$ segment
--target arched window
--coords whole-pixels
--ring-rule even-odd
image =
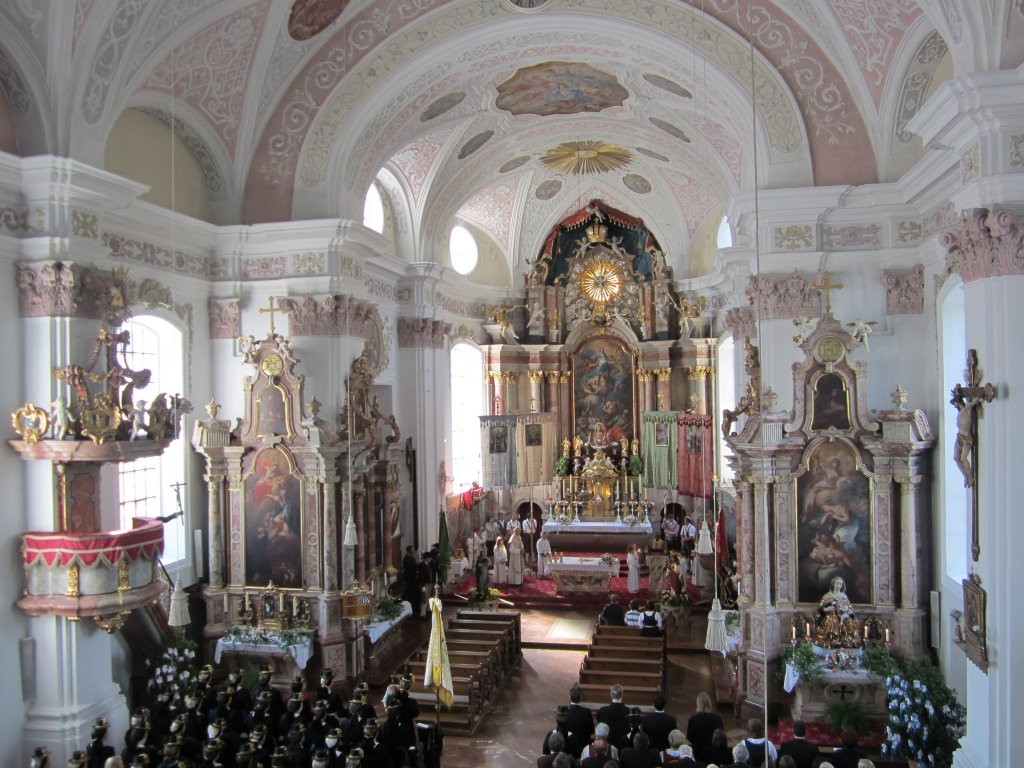
[[[733,247],[733,241],[730,223],[727,216],[723,216],[717,234],[717,249],[728,248]]]
[[[955,409],[947,407],[942,410],[941,446],[940,453],[942,463],[944,524],[945,576],[958,581],[967,575],[969,538],[967,528],[967,516],[960,511],[969,508],[969,501],[962,474],[953,459],[953,446],[958,434]],[[966,340],[964,295],[962,285],[952,286],[939,303],[941,335],[941,363],[943,374],[943,392],[950,392],[957,383],[963,384],[962,372],[965,364],[964,351],[967,347]]]
[[[383,202],[376,184],[371,184],[367,191],[364,203],[363,222],[364,226],[378,233],[383,233],[384,225],[384,211]]]
[[[452,230],[450,236],[450,256],[452,267],[462,275],[469,275],[476,267],[479,255],[477,243],[475,239],[468,229],[457,224]]]
[[[724,409],[735,409],[737,405],[735,359],[735,343],[732,334],[722,336],[718,349],[718,361],[716,381],[716,408],[712,409],[712,418],[717,420]],[[733,472],[726,458],[732,456],[732,451],[725,441],[725,435],[720,433],[717,448],[718,466],[716,470],[723,483],[732,479]]]
[[[126,529],[131,528],[133,516],[154,517],[172,515],[179,509],[174,484],[185,482],[185,441],[180,436],[172,441],[161,456],[141,459],[119,465],[120,527]],[[183,333],[169,321],[153,315],[140,315],[127,320],[121,327],[130,332],[130,342],[125,355],[125,365],[135,370],[150,369],[152,376],[146,388],[133,390],[134,403],[145,402],[147,407],[156,395],[163,392],[170,396],[184,392]],[[163,562],[168,565],[188,558],[185,521],[183,516],[165,525]]]
[[[452,348],[450,355],[451,374],[452,452],[452,474],[454,488],[458,489],[467,486],[475,480],[480,481],[481,465],[480,448],[481,444],[479,416],[484,414],[484,399],[485,393],[483,363],[483,355],[479,348],[469,343],[457,343]]]

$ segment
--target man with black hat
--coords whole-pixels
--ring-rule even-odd
[[[223,718],[216,718],[210,722],[207,728],[206,735],[208,741],[218,741],[222,748],[221,754],[223,757],[222,762],[230,765],[231,761],[230,756],[236,753],[239,747],[241,742],[239,734],[229,729],[227,720]]]
[[[415,732],[413,723],[405,721],[402,715],[401,705],[397,696],[397,686],[392,685],[388,687],[389,694],[385,697],[386,707],[386,718],[378,728],[378,737],[381,743],[390,748],[392,761],[395,766],[404,766],[410,764],[410,757],[415,754]]]
[[[231,700],[231,707],[242,712],[247,712],[252,709],[253,700],[251,695],[247,688],[242,684],[242,671],[236,668],[229,671],[227,681],[225,688],[229,690],[233,689]]]
[[[270,692],[269,703],[267,711],[270,718],[270,722],[276,723],[284,712],[285,710],[284,704],[278,691],[271,683],[273,673],[273,669],[268,665],[263,665],[259,672],[258,685],[256,693],[257,697],[264,692]]]
[[[376,718],[377,714],[372,704],[369,703],[369,686],[367,682],[363,681],[356,685],[355,691],[360,700],[360,715],[364,720],[370,718]]]
[[[343,740],[343,746],[346,752],[359,745],[363,738],[363,731],[364,719],[360,716],[361,706],[362,704],[357,692],[353,690],[353,695],[348,704],[349,716],[342,722]]]
[[[132,723],[138,721],[140,725],[133,725],[126,740],[126,746],[121,755],[124,764],[130,764],[137,759],[147,760],[150,765],[155,765],[158,754],[154,745],[151,732],[151,726],[147,713],[147,717],[132,716]]]
[[[268,732],[267,726],[261,723],[257,725],[250,731],[249,740],[249,745],[253,754],[250,763],[253,766],[262,763],[263,766],[268,766],[272,755],[274,751],[274,741]]]
[[[81,750],[75,750],[71,756],[67,764],[68,768],[86,768],[88,757],[86,752]]]
[[[344,764],[345,768],[360,768],[363,766],[364,752],[362,748],[356,747],[351,750],[348,755]]]
[[[35,748],[31,757],[30,768],[48,768],[49,762],[49,753],[46,747],[40,746]]]
[[[375,717],[364,721],[364,736],[361,748],[364,754],[362,764],[363,768],[399,768],[400,763],[395,762],[392,746],[383,744]]]
[[[317,699],[313,708],[313,716],[307,727],[307,741],[312,749],[318,749],[324,746],[326,738],[329,732],[340,726],[338,719],[328,711],[328,703],[326,699]]]
[[[108,757],[112,757],[116,754],[114,748],[105,744],[105,739],[108,731],[109,725],[108,721],[102,717],[97,719],[92,729],[91,736],[91,741],[86,750],[88,758],[87,763],[88,768],[102,768]]]
[[[297,721],[291,727],[286,736],[287,741],[286,745],[287,765],[291,768],[309,768],[311,756],[310,750],[305,741],[306,733],[305,726],[301,721]]]
[[[164,744],[163,751],[163,759],[157,764],[157,768],[181,768],[181,766],[192,766],[191,762],[185,762],[180,755],[182,743],[181,736],[176,733],[168,737]]]
[[[416,558],[416,548],[410,544],[406,549],[402,562],[403,598],[411,605],[414,615],[419,616],[419,611],[421,590],[418,575],[418,566]]]
[[[223,749],[223,744],[219,738],[214,738],[206,741],[202,748],[202,758],[198,764],[198,768],[223,768],[224,764],[218,760]]]
[[[320,748],[313,753],[311,768],[329,768],[329,754],[326,749]]]
[[[286,705],[286,712],[277,720],[275,735],[279,741],[285,738],[296,723],[304,723],[304,718],[301,711],[303,701],[300,693],[292,693]]]
[[[328,757],[328,768],[344,768],[347,750],[343,740],[343,730],[339,727],[330,731],[327,735],[324,741]]]
[[[342,713],[342,700],[341,696],[332,690],[333,681],[334,677],[332,668],[328,667],[322,670],[320,678],[320,684],[316,692],[315,698],[317,701],[323,700],[327,701],[328,711],[333,716],[340,717]]]
[[[270,726],[271,722],[269,709],[273,693],[268,691],[263,691],[258,693],[254,702],[252,711],[248,713],[245,719],[245,726],[244,730],[251,733],[255,726],[259,725]]]
[[[398,679],[397,682],[399,687],[398,698],[401,704],[403,717],[408,721],[414,723],[420,714],[420,710],[417,700],[410,695],[410,691],[413,683],[413,675],[410,670],[406,670]]]

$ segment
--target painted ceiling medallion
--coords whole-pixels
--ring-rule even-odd
[[[464,159],[478,150],[495,135],[493,130],[488,130],[477,134],[470,139],[463,145],[458,154],[458,159]]]
[[[531,158],[528,156],[521,156],[505,162],[499,169],[499,173],[505,173],[518,168],[529,162]]]
[[[629,94],[628,90],[618,82],[616,76],[582,63],[552,61],[520,69],[497,87],[498,95],[496,107],[516,114],[534,114],[542,116],[591,112],[598,112],[611,107],[621,106]]]
[[[586,267],[582,277],[582,288],[588,298],[595,302],[606,303],[619,294],[623,288],[624,279],[618,265],[608,260],[601,259],[593,262]]]
[[[656,117],[650,117],[649,121],[658,128],[672,136],[686,143],[690,143],[691,140],[684,131],[673,124]]]
[[[693,95],[689,90],[674,81],[655,74],[648,73],[643,75],[644,80],[657,87],[674,94],[683,98],[692,99]]]
[[[349,0],[295,0],[291,10],[288,22],[288,33],[296,41],[308,40],[318,34],[332,24],[341,14],[349,4]]]
[[[559,193],[562,187],[562,182],[557,179],[548,179],[539,184],[535,191],[536,198],[540,200],[549,200]]]
[[[638,147],[637,152],[651,158],[664,162],[670,162],[670,159],[664,155],[644,147]]]
[[[420,122],[426,122],[439,116],[450,110],[459,104],[465,99],[467,94],[463,91],[456,91],[447,94],[437,99],[426,107],[419,117]]]
[[[651,192],[652,187],[649,181],[643,176],[636,174],[627,174],[622,180],[624,185],[633,192],[639,194],[647,194]]]
[[[633,155],[629,150],[617,145],[598,140],[589,141],[565,142],[547,151],[541,158],[541,162],[548,168],[557,173],[571,173],[575,175],[606,172],[625,167],[631,163]]]

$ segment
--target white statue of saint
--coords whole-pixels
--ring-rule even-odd
[[[67,406],[63,398],[59,398],[51,402],[51,426],[53,438],[59,440],[65,440],[71,430],[71,417]]]
[[[131,440],[141,440],[147,438],[146,415],[146,401],[140,400],[135,403],[131,413]]]

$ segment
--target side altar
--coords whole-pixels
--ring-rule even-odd
[[[304,401],[304,380],[288,340],[274,331],[273,323],[266,339],[242,338],[243,361],[255,372],[244,380],[244,413],[234,430],[231,421],[218,419],[219,404],[208,404],[209,420],[196,422],[192,444],[206,458],[209,529],[209,584],[204,588],[207,622],[203,631],[211,650],[236,655],[235,663],[244,666],[272,665],[281,680],[308,666],[307,677],[328,666],[339,680],[362,678],[367,667],[363,624],[395,563],[396,538],[391,513],[399,504],[397,425],[394,417],[384,413],[370,390],[374,374],[365,350],[354,362],[347,378],[344,405],[338,423],[320,417],[320,403]]]

